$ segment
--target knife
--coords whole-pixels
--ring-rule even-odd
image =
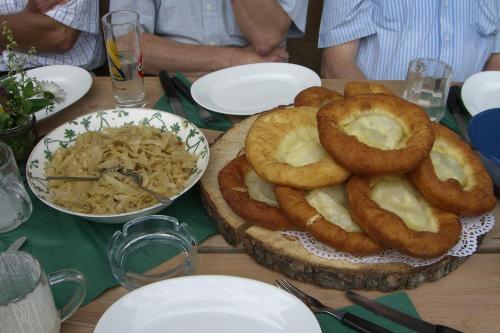
[[[351,291],[347,291],[346,296],[349,300],[356,304],[360,305],[373,312],[381,316],[419,332],[426,333],[462,333],[462,332],[446,326],[439,325],[435,325],[414,317],[408,315],[376,302],[373,300]]]
[[[459,128],[460,135],[467,143],[471,143],[468,135],[467,127],[467,123],[461,103],[460,98],[460,94],[461,88],[458,86],[451,86],[449,92],[447,100],[447,105],[451,112]]]
[[[177,94],[170,78],[166,71],[163,70],[159,72],[159,78],[164,91],[167,97],[168,102],[172,109],[175,114],[186,119],[186,115],[183,109],[179,98]]]
[[[210,111],[197,103],[192,96],[190,90],[190,88],[183,83],[180,79],[176,77],[172,77],[172,79],[171,80],[174,86],[187,100],[198,108],[200,118],[204,121],[210,121],[214,119],[214,118]]]
[[[6,252],[10,252],[19,250],[27,239],[27,237],[26,236],[22,236],[18,238],[7,248]]]

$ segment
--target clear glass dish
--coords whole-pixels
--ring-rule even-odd
[[[169,278],[190,275],[196,270],[198,262],[196,237],[193,231],[187,224],[183,223],[172,217],[160,215],[151,215],[134,219],[124,225],[122,231],[115,232],[108,243],[108,256],[113,274],[117,281],[127,289],[132,290],[150,283]]]

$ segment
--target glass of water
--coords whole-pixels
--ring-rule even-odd
[[[134,107],[143,107],[145,104],[145,98],[143,73],[142,64],[142,56],[140,48],[140,39],[139,14],[133,11],[125,10],[120,10],[108,13],[102,17],[102,21],[109,67],[113,88],[114,97],[119,108]]]
[[[29,196],[24,186],[11,148],[5,143],[0,141],[0,210],[1,214],[0,221],[0,233],[9,231],[17,227],[22,223],[29,219],[31,215],[33,207]]]
[[[452,76],[452,68],[444,62],[435,59],[423,58],[411,60],[409,65],[406,80],[406,85],[403,97],[410,102],[414,103],[424,108],[428,115],[432,121],[439,122],[445,114],[447,97],[451,82]]]

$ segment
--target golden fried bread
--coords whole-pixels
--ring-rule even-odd
[[[290,220],[302,229],[308,231],[313,237],[327,245],[341,251],[357,255],[370,255],[375,254],[383,250],[383,247],[371,239],[365,234],[361,230],[352,220],[349,213],[347,205],[347,198],[344,183],[333,187],[318,189],[306,192],[283,186],[276,186],[275,191],[278,202],[284,214],[288,216]]]
[[[302,189],[311,189],[334,185],[342,182],[351,174],[333,160],[320,143],[318,136],[316,117],[317,108],[311,107],[295,107],[293,108],[279,108],[261,115],[255,120],[246,137],[245,144],[245,151],[248,160],[259,176],[272,183]]]
[[[317,117],[320,142],[333,158],[351,172],[358,175],[378,175],[404,173],[417,167],[430,152],[434,139],[431,127],[431,122],[423,109],[396,96],[383,94],[374,94],[370,95],[360,95],[329,103],[318,111]]]
[[[428,203],[412,185],[407,176],[396,176],[368,177],[353,176],[348,180],[347,189],[351,216],[369,237],[383,245],[414,257],[423,258],[433,258],[444,254],[458,242],[462,230],[458,215],[437,208]]]
[[[220,190],[224,199],[234,212],[247,221],[253,224],[272,230],[297,229],[281,212],[278,206],[273,190],[273,185],[262,180],[253,170],[243,154],[229,162],[219,173],[218,178]]]
[[[374,94],[380,93],[385,94],[394,95],[394,93],[383,85],[374,83],[366,82],[350,82],[345,85],[344,92],[345,97],[350,97],[359,95]]]
[[[307,88],[303,90],[295,97],[294,102],[294,106],[298,107],[303,106],[310,106],[319,108],[328,103],[335,100],[343,99],[342,94],[332,90],[322,87],[316,86],[312,86],[314,87]]]
[[[434,144],[429,156],[414,170],[410,172],[411,180],[427,200],[439,208],[464,216],[476,216],[490,211],[496,206],[496,200],[493,193],[493,182],[475,152],[453,132],[444,126],[437,124],[432,124],[435,140]]]

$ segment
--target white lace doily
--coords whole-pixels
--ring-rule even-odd
[[[387,250],[377,255],[369,256],[358,256],[343,252],[338,251],[316,240],[308,232],[294,231],[283,231],[282,234],[294,237],[300,240],[303,246],[313,255],[328,259],[337,260],[346,260],[355,263],[367,263],[371,264],[382,263],[391,263],[398,262],[407,264],[416,267],[429,265],[435,263],[445,256],[431,259],[420,259],[411,257],[400,253],[394,250]],[[468,256],[474,253],[477,248],[477,238],[491,230],[495,223],[495,217],[490,213],[477,217],[461,218],[462,228],[461,237],[458,243],[448,251],[446,255],[461,257]]]

